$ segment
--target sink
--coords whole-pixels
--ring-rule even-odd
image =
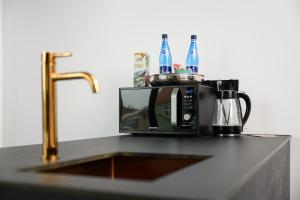
[[[212,156],[177,155],[169,154],[156,154],[134,153],[117,152],[75,160],[62,162],[24,169],[26,171],[31,171],[41,173],[66,174],[99,177],[107,177],[113,179],[117,179],[121,178],[124,179],[149,180],[154,180],[163,176],[167,175],[184,168],[200,162]]]

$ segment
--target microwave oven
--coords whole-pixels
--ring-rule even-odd
[[[182,85],[170,86],[148,87],[128,87],[119,89],[119,133],[131,133],[135,135],[195,135],[197,136],[211,134],[213,134],[212,125],[214,110],[214,106],[216,98],[216,88],[199,84],[194,85]]]

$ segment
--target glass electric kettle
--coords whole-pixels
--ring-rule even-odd
[[[247,94],[238,92],[234,90],[218,90],[217,93],[217,97],[215,105],[215,110],[213,120],[213,129],[215,134],[224,135],[235,135],[239,134],[243,131],[243,127],[247,120],[250,114],[251,108],[251,102],[249,97]],[[246,108],[244,116],[242,116],[242,111],[240,101],[240,97],[244,100],[246,104]]]

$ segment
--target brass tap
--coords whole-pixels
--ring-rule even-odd
[[[63,57],[67,57],[72,56],[72,52],[64,52],[60,53],[56,52],[42,52],[42,96],[43,118],[43,148],[42,157],[44,161],[54,161],[58,159],[58,153],[57,130],[56,107],[56,81],[62,80],[79,79],[83,79],[87,80],[94,94],[95,93],[99,92],[99,88],[98,83],[94,76],[86,72],[56,73],[56,58]]]

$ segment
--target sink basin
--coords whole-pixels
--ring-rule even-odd
[[[175,155],[165,154],[154,154],[132,153],[117,152],[108,154],[75,160],[62,162],[53,164],[26,169],[26,171],[31,171],[45,173],[66,174],[87,176],[102,177],[108,177],[112,179],[116,179],[120,178],[125,179],[150,180],[154,180],[161,177],[202,161],[210,157],[210,156]]]

